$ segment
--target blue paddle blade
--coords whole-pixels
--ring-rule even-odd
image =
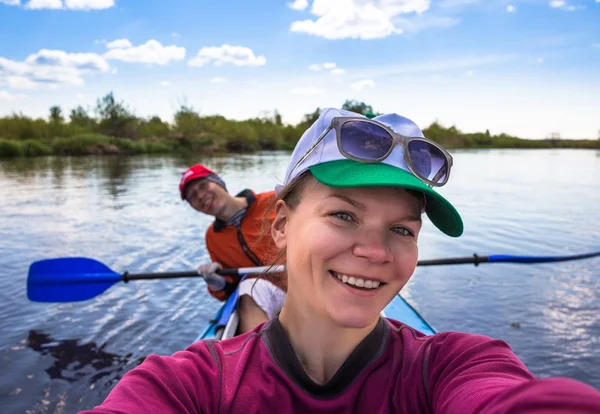
[[[96,260],[85,258],[59,258],[43,260],[35,262],[30,266],[27,283],[27,293],[29,300],[40,302],[71,302],[88,300],[104,292],[114,284],[122,280],[122,276]]]

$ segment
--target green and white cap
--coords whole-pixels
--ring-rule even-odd
[[[437,228],[449,236],[458,237],[463,233],[463,222],[458,212],[451,203],[410,172],[404,160],[404,151],[402,146],[396,145],[391,154],[380,163],[363,163],[348,159],[339,151],[335,134],[335,130],[331,130],[304,161],[294,169],[294,167],[319,137],[331,124],[333,118],[342,116],[363,117],[365,116],[341,109],[327,108],[322,111],[318,119],[303,133],[292,154],[283,184],[276,186],[275,191],[277,195],[284,186],[292,182],[297,177],[309,169],[315,178],[323,184],[332,187],[398,187],[422,192],[425,197],[425,211],[428,217]],[[373,119],[387,126],[400,135],[411,137],[425,137],[419,127],[411,120],[394,113],[374,117]]]

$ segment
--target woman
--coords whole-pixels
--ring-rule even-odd
[[[426,139],[414,122],[392,113],[371,120],[347,111],[327,109],[303,135],[293,153],[283,187],[279,187],[271,233],[278,248],[285,254],[289,289],[280,315],[250,332],[228,340],[198,342],[171,357],[149,356],[143,364],[125,376],[95,412],[104,413],[256,413],[260,412],[361,413],[461,413],[551,412],[600,413],[600,393],[591,387],[569,379],[536,379],[511,351],[506,343],[481,336],[449,332],[426,336],[399,322],[380,317],[380,312],[408,281],[416,266],[418,254],[417,244],[423,211],[442,232],[457,238],[463,231],[462,220],[452,205],[429,187],[447,183],[453,159],[443,148]]]

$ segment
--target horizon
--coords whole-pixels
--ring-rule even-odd
[[[445,126],[454,125],[464,133],[490,131],[491,135],[506,134],[528,139],[546,139],[557,133],[564,139],[600,139],[600,0],[430,0],[267,0],[256,6],[239,0],[214,3],[152,0],[141,3],[125,0],[0,0],[0,117],[18,113],[47,119],[50,106],[60,105],[66,115],[77,106],[93,108],[97,99],[111,91],[139,117],[159,116],[169,123],[180,104],[190,105],[203,116],[219,115],[236,120],[254,118],[277,109],[286,124],[297,124],[305,114],[324,107],[340,107],[345,100],[364,101],[380,112],[396,112],[412,119],[423,128],[436,121]]]

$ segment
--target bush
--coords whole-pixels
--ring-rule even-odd
[[[10,157],[25,156],[25,150],[21,142],[16,141],[12,140],[0,139],[0,157]]]
[[[46,121],[42,119],[34,119],[21,115],[14,114],[0,119],[0,133],[4,138],[16,140],[31,139],[43,139],[49,137],[48,125]]]
[[[111,143],[111,137],[99,134],[88,133],[65,138],[57,138],[52,142],[52,146],[55,153],[65,155],[77,155],[96,154],[103,153],[110,149]]]
[[[147,153],[164,153],[171,152],[173,149],[173,144],[167,141],[162,141],[156,142],[152,141],[148,141],[147,144]]]
[[[22,142],[23,147],[24,149],[25,155],[30,156],[37,156],[48,155],[52,154],[52,150],[50,146],[49,146],[44,143],[37,140],[29,139],[31,140],[26,140]]]

